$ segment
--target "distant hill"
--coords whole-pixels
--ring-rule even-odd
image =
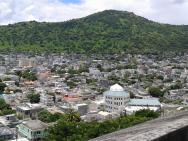
[[[132,13],[120,11],[111,10],[107,10],[79,19],[72,20],[65,22],[52,23],[24,22],[6,26],[0,26],[0,51],[9,52],[7,51],[29,52],[27,51],[36,52],[66,52],[89,53],[108,53],[131,52],[143,52],[170,51],[188,50],[188,26],[180,26],[164,24],[157,23],[136,15]]]

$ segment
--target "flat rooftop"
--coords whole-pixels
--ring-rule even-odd
[[[24,125],[29,128],[29,129],[34,130],[46,129],[48,127],[47,124],[46,124],[39,120],[31,120],[27,121],[24,121],[23,124]]]

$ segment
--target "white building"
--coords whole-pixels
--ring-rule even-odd
[[[41,94],[40,97],[40,102],[44,104],[45,105],[49,106],[53,106],[55,102],[55,96],[46,94]]]
[[[89,74],[95,78],[97,78],[101,76],[101,73],[99,69],[95,68],[89,68]]]
[[[129,101],[130,97],[129,93],[125,91],[124,90],[120,85],[116,84],[112,86],[111,86],[109,91],[104,92],[105,102],[105,110],[109,112],[115,112],[119,113],[124,110],[127,105]]]
[[[0,74],[2,74],[6,73],[7,70],[5,66],[0,66]]]
[[[160,110],[162,106],[160,102],[159,103],[159,99],[155,98],[151,98],[147,99],[130,99],[130,101],[128,105],[125,109],[126,113],[127,114],[129,115],[134,113],[135,112],[140,110],[147,109],[155,111],[159,111]]]
[[[130,97],[129,93],[124,90],[120,85],[116,84],[112,86],[111,86],[109,91],[104,92],[105,104],[105,110],[110,113],[120,113],[125,112],[128,114],[133,114],[133,113],[142,109],[149,109],[155,111],[156,111],[160,110],[162,106],[158,99],[154,98],[138,99],[130,99]]]
[[[24,103],[16,107],[16,111],[17,115],[19,115],[23,117],[24,119],[27,118],[36,118],[38,117],[38,113],[44,109],[44,108],[45,107],[40,104],[38,104]]]
[[[18,63],[19,67],[36,67],[37,65],[37,60],[34,58],[20,58],[19,61],[19,65]]]

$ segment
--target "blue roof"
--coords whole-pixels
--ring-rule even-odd
[[[137,106],[160,106],[161,104],[159,101],[159,99],[154,98],[156,99],[130,99],[129,105],[135,106],[139,105]]]
[[[104,91],[104,96],[111,96],[124,97],[129,97],[129,93],[128,93],[125,91],[106,91],[105,93]]]

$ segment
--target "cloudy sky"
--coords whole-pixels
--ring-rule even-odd
[[[120,10],[133,12],[138,15],[145,17],[149,19],[163,23],[176,24],[188,24],[188,0],[0,0],[0,25],[24,21],[29,21],[33,20],[40,21],[45,21],[54,22],[70,20],[70,19],[83,17],[96,12],[105,10],[110,9]]]

